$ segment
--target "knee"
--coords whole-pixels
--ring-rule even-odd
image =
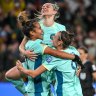
[[[5,78],[10,78],[10,74],[8,70],[5,74]]]

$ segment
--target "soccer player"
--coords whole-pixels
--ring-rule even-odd
[[[77,77],[76,72],[77,68],[77,64],[71,60],[67,59],[62,59],[54,57],[50,55],[46,55],[45,63],[44,61],[43,64],[35,70],[30,70],[23,68],[21,62],[19,60],[16,62],[17,66],[18,69],[22,72],[32,77],[33,78],[34,78],[44,72],[46,72],[46,70],[53,70],[55,74],[56,83],[55,84],[55,89],[57,96],[83,96],[82,93],[81,87],[79,79],[79,77]],[[62,51],[67,52],[71,54],[75,54],[79,55],[78,51],[72,46],[70,46],[71,42],[72,42],[73,34],[67,31],[61,31],[63,32],[59,32],[54,36],[53,41],[54,46],[58,51]]]
[[[46,3],[42,8],[41,14],[43,18],[41,22],[40,20],[41,29],[42,27],[44,34],[44,42],[42,43],[46,42],[45,44],[51,45],[52,47],[51,43],[52,45],[52,41],[51,39],[52,37],[56,32],[64,30],[65,28],[64,26],[55,22],[54,21],[54,17],[55,19],[58,10],[58,6],[56,4]],[[17,67],[13,67],[13,68],[9,70],[6,74],[6,78],[11,80],[8,81],[14,82],[13,83],[16,87],[16,88],[22,92],[24,95],[26,92],[26,90],[24,88],[24,82],[21,82],[21,74],[17,69]],[[26,35],[22,42],[20,48],[21,53],[23,53],[23,54],[31,59],[33,55],[33,53],[27,50],[26,51],[24,46],[28,40],[27,41]],[[59,53],[60,57],[64,56],[62,57],[64,58],[74,59],[75,56],[70,54],[65,54],[67,53],[60,54],[60,52],[56,52],[56,51],[54,52],[55,56],[58,56]],[[21,19],[22,24],[22,25],[27,22],[23,22],[22,22],[23,20],[24,19],[26,21],[26,18],[28,21],[26,14],[25,16],[26,11],[23,16],[24,18],[22,18],[21,14],[19,17],[21,17],[18,19]],[[28,87],[29,85],[30,87],[26,88],[28,89],[27,92],[30,92],[32,88],[31,88],[30,83],[28,83]],[[32,81],[30,80],[30,82],[34,82]],[[77,60],[76,57],[75,60]],[[37,88],[39,88],[38,86]],[[51,54],[51,51],[50,52]]]
[[[22,29],[22,30],[24,34],[25,35],[29,38],[30,38],[26,44],[25,47],[26,50],[35,50],[33,51],[37,54],[39,54],[38,58],[39,57],[40,59],[40,55],[42,55],[44,50],[45,55],[46,54],[51,54],[49,55],[53,54],[57,56],[57,55],[53,53],[56,51],[56,54],[57,52],[59,57],[59,55],[63,57],[64,56],[62,52],[59,51],[53,50],[45,45],[44,44],[40,44],[41,40],[39,40],[43,38],[43,33],[41,29],[40,28],[39,24],[36,22],[32,22],[31,26],[24,26]],[[51,80],[50,78],[51,77],[52,79],[51,75],[50,76],[50,77],[48,75],[51,74],[52,73],[46,72],[43,74],[41,74],[43,75],[38,77],[34,79],[32,79],[29,75],[28,80],[27,92],[28,96],[32,96],[40,94],[39,95],[41,94],[41,96],[48,96],[52,96],[48,94],[50,94],[50,82],[48,82],[48,80],[52,81]],[[27,58],[25,62],[24,61],[23,65],[25,68],[34,70],[35,69],[42,64],[41,60],[39,59],[36,60],[35,62],[30,60],[30,59]],[[21,82],[18,82],[18,86],[19,84]],[[37,26],[38,24],[38,28]]]
[[[57,32],[65,30],[64,31],[66,30],[65,26],[55,22],[54,20],[56,19],[58,14],[58,10],[59,8],[57,4],[47,3],[45,3],[42,7],[41,13],[39,17],[41,17],[40,21],[39,22],[40,25],[42,30],[43,30],[44,34],[43,41],[43,43],[49,46],[52,46],[52,36],[54,36]],[[26,35],[22,42],[19,48],[20,52],[31,59],[33,54],[32,52],[24,50],[24,45],[26,44],[27,40]],[[71,55],[66,54],[65,58],[69,57],[67,58],[71,59],[74,59],[74,57],[75,56]],[[23,18],[25,17],[23,16],[22,16]],[[25,21],[26,23],[26,18]],[[20,15],[19,17],[21,17]]]

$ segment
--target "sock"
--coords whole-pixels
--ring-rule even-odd
[[[6,78],[8,81],[12,82],[12,83],[18,91],[19,91],[23,94],[26,94],[25,84],[22,78],[21,78],[17,80]]]

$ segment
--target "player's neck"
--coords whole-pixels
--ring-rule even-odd
[[[34,41],[38,38],[31,37],[30,36],[30,40]]]
[[[53,25],[54,23],[54,17],[52,16],[48,17],[47,15],[44,19],[43,23],[44,25],[49,27]]]

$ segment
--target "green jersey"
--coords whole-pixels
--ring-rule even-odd
[[[51,72],[47,71],[40,75],[40,77],[41,79],[32,79],[29,75],[28,80],[28,84],[26,88],[27,90],[27,92],[42,92],[49,91],[50,89],[50,84],[54,79],[55,78],[52,70]],[[34,41],[29,40],[26,44],[25,49],[28,50],[35,50],[33,51],[37,54],[41,54],[41,55],[39,55],[37,60],[34,62],[28,59],[27,61],[28,67],[27,65],[27,69],[31,69],[33,70],[35,69],[40,66],[40,63],[41,65],[43,61],[44,63],[45,57],[44,55],[42,58],[42,54],[43,56],[42,52],[43,54],[43,52],[46,47],[46,46],[41,47],[41,46],[40,42],[42,42],[38,40]],[[42,43],[49,45],[47,46],[52,46],[52,36],[54,36],[57,32],[62,31],[64,30],[65,32],[65,26],[62,25],[58,23],[54,22],[54,24],[50,27],[48,27],[44,26],[42,22],[40,22],[40,25],[43,30],[44,34],[43,40]],[[35,84],[37,83],[38,83],[38,82],[34,83],[34,81],[39,81],[39,82],[39,84]],[[39,76],[37,77],[35,78],[38,78]],[[36,85],[35,87],[34,84]],[[35,65],[35,68],[34,67]]]
[[[30,40],[26,43],[25,48],[27,50],[34,50],[35,53],[39,55],[38,56],[36,60],[35,61],[31,61],[31,60],[27,58],[24,63],[24,66],[28,69],[34,70],[42,64],[42,55],[44,51],[44,49],[48,46],[40,44],[41,40],[38,39],[34,41]],[[49,86],[48,88],[49,84],[47,81],[48,76],[46,75],[50,72],[46,71],[48,72],[45,72],[37,77],[33,79],[32,77],[28,76],[28,84],[26,88],[26,91],[29,92],[36,92],[34,93],[39,92],[45,92],[49,91],[50,87]]]
[[[48,27],[44,26],[44,25],[41,20],[39,23],[44,33],[43,42],[43,43],[48,45],[49,46],[53,46],[52,41],[52,36],[54,36],[57,32],[62,31],[66,31],[66,30],[65,26],[55,22],[54,23],[52,26]]]
[[[83,96],[82,93],[81,87],[79,79],[76,74],[77,64],[71,60],[57,58],[49,55],[49,57],[47,54],[46,60],[43,64],[43,65],[46,69],[50,71],[51,69],[54,70],[56,80],[55,87],[56,92],[57,96]],[[75,54],[79,55],[78,51],[73,47],[72,46],[68,46],[70,47],[63,51],[71,54]]]

